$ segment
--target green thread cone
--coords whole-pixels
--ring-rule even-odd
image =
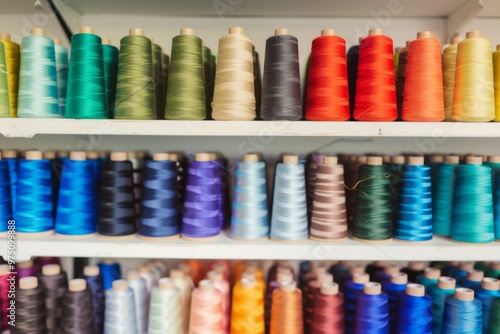
[[[206,118],[205,91],[204,73],[202,49],[202,42],[200,38],[192,35],[181,35],[173,38],[171,57],[171,61],[169,71],[165,118],[175,120],[201,120]]]
[[[116,93],[114,116],[115,119],[156,119],[155,109],[154,86],[152,51],[152,44],[150,39],[144,36],[136,35],[130,35],[121,39],[117,78]]]

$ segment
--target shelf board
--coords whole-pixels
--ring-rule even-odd
[[[476,138],[487,137],[491,138],[500,137],[500,123],[443,123],[393,122],[333,122],[287,121],[169,121],[163,120],[147,121],[101,120],[51,119],[0,119],[0,133],[9,138],[31,138],[37,135],[129,135],[152,136],[259,136],[342,137],[432,137],[439,140],[445,137],[465,137]]]
[[[493,243],[486,245],[466,245],[439,238],[425,243],[411,243],[396,241],[375,245],[352,240],[348,240],[337,243],[322,243],[309,240],[301,243],[293,243],[277,242],[270,240],[247,242],[230,239],[226,234],[222,234],[216,241],[208,242],[191,242],[180,239],[174,241],[157,243],[143,240],[135,236],[127,240],[114,241],[97,237],[76,240],[54,236],[39,239],[17,238],[17,256],[19,262],[34,256],[81,257],[112,258],[161,258],[184,259],[263,259],[304,260],[376,260],[409,261],[421,260],[428,261],[446,261],[459,260],[463,261],[496,260],[500,259],[500,242]],[[2,245],[0,254],[5,257],[6,253],[6,247]]]
[[[193,16],[216,17],[221,15],[231,17],[368,17],[373,18],[379,11],[393,9],[392,15],[399,17],[447,17],[470,0],[442,0],[438,1],[432,0],[406,1],[369,0],[342,1],[322,0],[303,1],[299,0],[217,0],[213,1],[199,0],[149,0],[145,1],[127,0],[121,0],[117,7],[115,0],[73,0],[67,4],[84,15],[112,15],[121,14],[167,16]],[[489,15],[498,14],[500,7],[495,0],[485,0]]]

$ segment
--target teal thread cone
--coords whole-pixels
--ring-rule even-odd
[[[491,168],[492,176],[493,201],[494,219],[495,239],[500,239],[500,162],[487,162],[483,165],[485,165]]]
[[[22,41],[21,62],[20,66],[19,83],[18,108],[17,115],[21,118],[58,118],[62,116],[59,109],[57,78],[54,41],[48,37],[42,36],[25,36]]]
[[[7,72],[6,58],[4,46],[1,42],[0,44],[0,118],[6,118],[10,117],[10,110],[9,93],[7,76],[8,70]]]
[[[72,36],[71,54],[68,77],[68,87],[66,101],[66,110],[65,117],[70,118],[95,119],[107,119],[106,92],[103,65],[102,44],[99,36],[89,33],[79,33]]]
[[[455,170],[458,164],[449,163],[441,163],[437,169],[436,176],[433,180],[437,183],[434,187],[433,204],[433,234],[449,237],[451,232],[452,219],[453,215],[453,194],[455,178]]]
[[[152,44],[150,39],[144,36],[138,35],[125,36],[121,39],[118,66],[114,118],[117,119],[156,119],[155,106],[153,69],[152,50]]]
[[[60,113],[63,115],[65,114],[66,101],[67,91],[68,71],[69,63],[68,49],[61,45],[55,45],[56,65],[57,73],[58,93]]]
[[[171,61],[169,71],[165,118],[175,120],[201,120],[206,118],[205,91],[204,71],[202,49],[202,42],[199,37],[190,35],[180,35],[173,38],[172,46]]]
[[[111,45],[102,45],[103,59],[104,77],[106,89],[108,117],[110,119],[114,118],[114,112],[113,114],[115,103],[116,87],[118,64],[119,52],[118,48]]]
[[[491,174],[491,169],[485,165],[465,164],[457,167],[453,203],[453,217],[451,229],[451,239],[458,241],[472,243],[484,243],[494,241],[494,225]]]

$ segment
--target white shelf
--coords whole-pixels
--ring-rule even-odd
[[[373,12],[394,8],[392,14],[398,17],[447,17],[470,0],[426,0],[391,2],[384,0],[356,0],[352,1],[338,0],[314,0],[310,1],[296,0],[217,0],[213,1],[199,0],[148,0],[144,1],[128,0],[121,0],[117,6],[116,0],[73,0],[66,3],[80,13],[85,14],[113,15],[120,14],[149,15],[162,16],[199,16],[212,17],[220,15],[217,10],[224,10],[224,16],[243,17],[373,17]],[[484,0],[487,7],[489,16],[500,15],[500,7],[497,0]]]
[[[500,259],[500,242],[493,243],[486,245],[466,245],[438,238],[426,243],[411,243],[396,241],[377,245],[348,240],[337,243],[321,243],[308,240],[301,243],[293,243],[277,242],[269,240],[250,242],[236,241],[223,234],[216,241],[208,242],[189,242],[181,239],[173,241],[160,243],[145,241],[134,236],[127,240],[121,240],[115,241],[98,237],[76,240],[54,236],[38,239],[17,238],[17,249],[18,261],[26,260],[32,256],[84,257],[139,258],[210,259],[262,259],[305,260],[379,260],[406,261],[419,260],[430,261],[435,260],[446,261],[459,260],[463,261],[496,260]],[[2,240],[1,251],[0,255],[5,256],[6,252],[5,244]]]
[[[500,123],[429,123],[407,122],[329,122],[289,121],[166,121],[162,120],[148,121],[100,120],[50,119],[0,119],[0,133],[9,138],[30,138],[36,135],[129,135],[152,136],[256,136],[333,137],[432,137],[437,138],[450,137],[491,138],[500,137]]]

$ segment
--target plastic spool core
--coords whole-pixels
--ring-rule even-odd
[[[2,276],[6,275],[10,272],[9,267],[7,264],[3,264],[5,265],[0,265],[0,275]]]
[[[241,27],[230,27],[228,31],[230,35],[231,34],[244,34],[244,29]]]
[[[417,37],[418,39],[425,38],[433,38],[434,36],[434,35],[431,31],[427,30],[423,30],[425,31],[421,31],[417,33]]]
[[[153,160],[156,161],[164,161],[169,160],[169,154],[167,153],[157,153],[153,154]]]
[[[430,162],[439,163],[443,162],[444,161],[444,157],[441,155],[432,155],[429,159]]]
[[[322,283],[320,289],[321,294],[328,295],[337,295],[339,291],[339,285],[336,283],[330,282],[328,283]]]
[[[68,288],[70,292],[78,292],[83,291],[86,289],[87,285],[85,280],[83,279],[74,279],[70,280]]]
[[[4,40],[9,41],[11,40],[11,35],[8,33],[0,33],[0,40]]]
[[[282,35],[290,35],[289,30],[290,29],[284,28],[277,28],[279,29],[275,29],[275,36]]]
[[[184,274],[181,269],[172,269],[169,274],[170,278],[175,279],[179,279],[184,278],[185,275]]]
[[[372,295],[378,295],[382,292],[380,284],[375,282],[369,282],[365,284],[363,290],[365,294]]]
[[[499,163],[500,161],[500,156],[489,156],[488,158],[488,162]]]
[[[396,164],[404,164],[405,162],[405,157],[403,156],[393,156],[395,157],[391,157],[391,163]]]
[[[467,39],[470,38],[480,38],[482,37],[482,33],[483,32],[475,30],[477,31],[470,31],[466,33],[466,37]]]
[[[110,45],[111,43],[111,39],[109,38],[102,38],[102,44],[105,45]]]
[[[298,156],[294,155],[284,155],[283,158],[283,163],[286,164],[298,164],[299,161]]]
[[[481,283],[481,287],[486,290],[497,291],[500,289],[500,280],[499,280],[495,278],[485,277],[487,278],[483,278]]]
[[[406,289],[406,293],[411,296],[419,297],[423,297],[425,294],[425,289],[423,285],[411,283],[407,285]]]
[[[117,280],[113,281],[112,285],[112,289],[115,291],[126,291],[128,288],[128,283],[126,280],[120,279],[121,280]]]
[[[359,264],[354,264],[349,267],[349,273],[351,274],[360,273],[364,273],[365,271],[365,269],[363,265]]]
[[[320,283],[318,284],[329,283],[333,283],[333,275],[329,273],[325,273],[318,275],[316,281]]]
[[[169,160],[174,161],[179,161],[180,157],[181,156],[177,153],[169,153]]]
[[[85,26],[87,27],[80,27],[79,32],[80,33],[85,33],[94,34],[94,28],[89,26]]]
[[[427,265],[423,262],[418,261],[416,262],[410,262],[408,268],[409,266],[409,269],[417,271],[425,270],[426,266]]]
[[[446,156],[444,160],[444,162],[448,163],[457,164],[459,163],[459,156]]]
[[[459,37],[455,37],[451,39],[450,44],[452,45],[456,45],[460,43],[463,39],[464,38]]]
[[[204,279],[206,280],[201,280],[199,283],[199,289],[207,291],[212,290],[214,289],[214,285],[212,281],[208,280]]]
[[[246,287],[250,288],[255,286],[256,282],[254,278],[242,278],[240,281],[243,286]]]
[[[472,269],[467,272],[467,280],[478,282],[482,281],[482,280],[484,277],[484,272],[480,270]]]
[[[38,280],[36,277],[32,276],[28,277],[24,277],[19,280],[19,288],[25,290],[30,289],[34,289],[38,287]]]
[[[136,280],[140,279],[139,273],[136,271],[131,270],[133,271],[128,271],[126,275],[127,280]]]
[[[97,266],[85,266],[83,271],[85,276],[98,276],[100,272],[99,267]]]
[[[482,157],[467,156],[466,159],[465,163],[468,164],[482,164]]]
[[[378,156],[371,156],[367,158],[367,164],[370,165],[374,166],[375,165],[381,165],[383,164],[383,160],[382,157]]]
[[[158,287],[163,290],[170,289],[171,289],[174,287],[174,283],[173,283],[172,279],[165,277],[164,278],[160,278],[158,281]]]
[[[283,281],[285,282],[281,282],[280,288],[284,291],[294,291],[296,288],[296,283],[292,281]]]
[[[406,273],[394,273],[396,274],[392,274],[390,278],[390,282],[396,284],[407,284],[408,282],[408,278]]]
[[[144,30],[140,28],[130,28],[129,31],[129,35],[132,36],[144,36]]]
[[[455,291],[454,295],[456,299],[464,301],[473,301],[474,299],[474,292],[472,289],[464,288],[456,288]]]
[[[369,36],[375,36],[384,35],[384,30],[380,28],[373,28],[375,29],[370,29],[369,32]]]
[[[369,282],[369,275],[365,273],[355,273],[352,279],[354,283],[359,284],[365,284]]]
[[[456,280],[453,278],[445,276],[443,276],[438,279],[438,283],[437,284],[438,288],[445,290],[455,289],[456,285]]]
[[[32,28],[31,29],[31,35],[34,36],[46,36],[46,30],[44,28],[34,27]]]
[[[85,161],[86,159],[86,152],[80,151],[75,151],[70,153],[70,160],[77,161]]]
[[[54,37],[56,38],[53,38],[54,44],[56,45],[60,45],[58,46],[62,45],[62,42],[60,38]],[[0,39],[2,39],[1,36]]]
[[[223,281],[223,276],[221,272],[214,271],[210,271],[209,273],[208,271],[207,277],[209,280],[215,283],[215,282],[219,282]]]
[[[25,159],[28,160],[40,160],[44,157],[43,156],[41,151],[26,151],[25,155]]]
[[[46,151],[42,152],[42,155],[43,159],[54,160],[56,157],[56,152],[54,151]]]
[[[392,264],[385,267],[384,268],[384,273],[388,275],[390,275],[395,274],[400,272],[400,266],[395,264]]]
[[[285,273],[278,273],[277,276],[277,282],[281,284],[282,283],[288,281],[292,281],[293,279],[293,275],[289,272]]]
[[[210,154],[208,153],[197,153],[195,156],[195,160],[201,162],[206,162],[210,161]]]
[[[338,158],[333,156],[325,156],[324,158],[323,156],[322,162],[323,164],[332,165],[337,165],[338,163]]]
[[[336,36],[336,30],[334,29],[323,29],[321,32],[321,36]]]
[[[42,275],[45,276],[54,276],[60,274],[61,270],[60,266],[57,264],[47,264],[49,265],[44,265],[42,268]]]
[[[123,152],[112,152],[110,156],[110,160],[113,161],[127,161],[127,153]]]
[[[424,159],[423,157],[415,156],[410,156],[408,159],[408,164],[411,165],[424,165]]]
[[[17,158],[17,151],[13,150],[4,150],[0,153],[2,153],[3,158]]]
[[[245,154],[243,157],[243,161],[246,162],[255,162],[259,161],[259,155],[257,154]]]
[[[441,277],[441,272],[438,268],[434,268],[430,267],[424,270],[424,277],[430,279],[439,279],[440,275]]]
[[[191,28],[182,28],[180,31],[180,35],[195,35],[195,30]]]

